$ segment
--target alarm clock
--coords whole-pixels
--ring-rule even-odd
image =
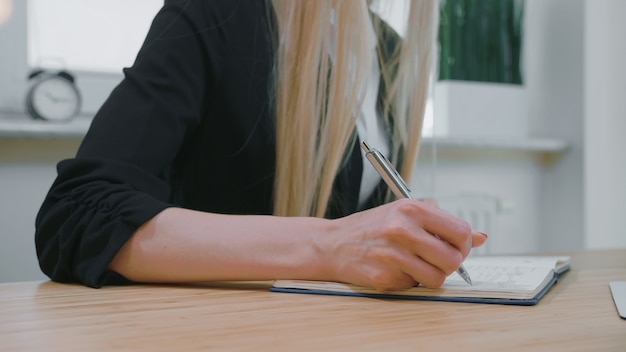
[[[30,116],[34,118],[49,121],[67,121],[77,116],[80,112],[82,100],[73,75],[66,71],[52,72],[41,70],[36,70],[27,77],[32,83],[27,93],[26,100],[26,109]]]

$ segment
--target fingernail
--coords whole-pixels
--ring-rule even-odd
[[[481,234],[487,238],[489,237],[486,233],[482,232],[477,232],[480,234]]]

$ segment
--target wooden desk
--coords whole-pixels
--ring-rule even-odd
[[[619,319],[607,283],[614,280],[626,280],[626,250],[590,252],[571,253],[573,268],[536,306],[527,307],[439,302],[393,300],[273,293],[267,291],[268,283],[223,283],[189,286],[145,286],[109,287],[97,290],[74,285],[65,285],[48,282],[0,284],[0,351],[49,351],[148,350],[186,351],[197,350],[317,350],[414,351],[418,350],[461,351],[473,350],[488,351],[542,350],[551,351],[626,351],[626,320]]]

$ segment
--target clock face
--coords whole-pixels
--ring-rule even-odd
[[[31,109],[35,116],[42,119],[56,121],[66,120],[71,118],[78,114],[80,107],[80,97],[76,88],[72,82],[60,76],[53,75],[45,78],[36,84],[31,92],[29,103]]]

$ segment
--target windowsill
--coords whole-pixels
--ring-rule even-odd
[[[566,141],[558,139],[529,137],[527,138],[506,138],[484,137],[423,137],[421,144],[425,148],[474,150],[474,151],[485,150],[514,151],[548,153],[560,153],[568,150],[568,145]]]
[[[51,122],[35,120],[24,114],[16,113],[0,112],[0,137],[7,137],[18,138],[22,137],[33,138],[54,138],[77,139],[82,139],[86,133],[92,121],[91,116],[80,116],[72,120],[65,122]]]
[[[568,150],[568,143],[563,140],[547,138],[505,138],[483,137],[422,137],[422,148],[436,148],[440,150],[469,150],[474,152],[487,151],[515,151],[524,152],[558,154]],[[82,139],[90,126],[91,116],[81,116],[70,121],[58,123],[33,120],[24,114],[0,112],[0,137],[19,138],[42,138],[47,139],[51,138],[68,139]]]

